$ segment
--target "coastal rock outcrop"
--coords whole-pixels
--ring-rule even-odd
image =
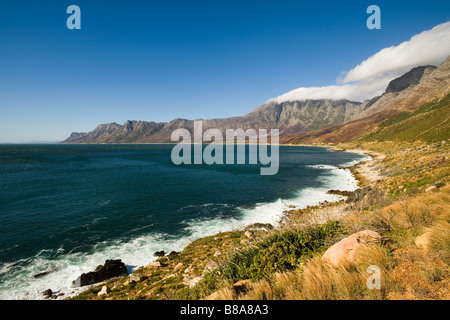
[[[152,255],[155,257],[161,257],[165,255],[165,251],[163,250],[159,251],[157,251]]]
[[[106,260],[104,265],[99,265],[93,272],[84,273],[75,280],[73,284],[77,287],[88,285],[100,282],[116,277],[124,276],[128,275],[128,273],[125,264],[119,259],[114,260]]]

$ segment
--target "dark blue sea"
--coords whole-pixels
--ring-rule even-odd
[[[130,272],[138,266],[146,265],[154,259],[153,254],[156,250],[179,251],[189,242],[201,237],[259,222],[276,224],[288,206],[305,207],[326,200],[337,200],[337,196],[325,194],[330,189],[353,190],[357,188],[357,183],[348,170],[339,168],[367,158],[362,154],[336,152],[320,147],[280,146],[280,166],[277,175],[265,176],[260,174],[261,165],[205,165],[174,165],[171,160],[172,145],[50,145],[0,145],[0,299],[43,299],[42,291],[49,289],[69,295],[74,292],[70,285],[81,273],[91,271],[108,259],[122,259]],[[47,275],[34,279],[35,274],[48,271]]]

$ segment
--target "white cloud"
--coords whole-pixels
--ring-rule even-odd
[[[367,59],[348,72],[344,72],[338,80],[336,85],[321,87],[298,88],[271,100],[280,103],[279,102],[313,99],[347,99],[353,101],[363,101],[383,93],[390,81],[398,77],[407,72],[414,67],[424,65],[438,65],[444,61],[450,53],[450,22],[439,25],[430,30],[425,31],[412,37],[409,41],[406,41],[397,46],[393,46],[383,49]]]

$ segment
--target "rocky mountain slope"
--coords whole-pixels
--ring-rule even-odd
[[[442,99],[449,91],[450,57],[438,68],[431,66],[416,67],[404,75],[392,81],[382,96],[373,98],[362,103],[345,100],[334,100],[324,99],[320,100],[290,101],[280,103],[270,100],[244,116],[219,119],[202,120],[203,131],[215,127],[225,133],[225,129],[280,129],[280,143],[330,143],[350,141],[362,136],[376,128],[379,123],[396,115],[402,111],[413,111],[423,104],[438,99]],[[115,123],[101,124],[91,132],[85,133],[74,132],[62,143],[163,143],[170,142],[172,132],[179,128],[185,128],[193,134],[194,120],[182,119],[175,119],[167,123],[161,123],[142,121],[127,121],[122,125]]]
[[[425,104],[413,112],[401,112],[396,116],[381,123],[377,129],[361,139],[359,141],[404,141],[413,142],[417,140],[421,140],[430,143],[436,143],[447,140],[450,132],[450,95],[438,102],[433,102]]]
[[[289,136],[285,135],[279,138],[281,143],[301,143],[305,144],[318,143],[341,143],[355,140],[376,129],[380,123],[397,115],[403,112],[411,112],[416,110],[425,103],[436,101],[440,101],[450,93],[450,56],[437,68],[429,67],[422,67],[422,71],[413,69],[408,73],[401,77],[392,81],[384,95],[375,98],[365,103],[364,109],[355,119],[339,125],[317,130],[306,132],[298,132]],[[406,85],[409,81],[410,85]]]
[[[241,128],[245,130],[250,128],[278,129],[282,132],[299,132],[324,128],[346,122],[355,118],[363,111],[361,103],[344,100],[310,100],[286,102],[279,104],[269,101],[248,114],[240,117],[202,120],[203,131],[214,127],[225,133],[225,129],[236,129]],[[188,129],[192,134],[195,120],[175,119],[167,123],[160,123],[141,121],[127,121],[123,126],[116,123],[102,124],[89,133],[80,133],[74,132],[64,143],[155,143],[170,142],[171,133],[178,128]]]

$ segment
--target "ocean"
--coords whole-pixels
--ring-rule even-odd
[[[279,172],[275,175],[260,175],[260,164],[222,165],[174,165],[171,160],[171,151],[174,145],[165,144],[125,145],[0,145],[0,299],[44,299],[42,292],[48,288],[57,293],[64,293],[63,298],[81,291],[70,286],[81,273],[91,271],[108,259],[122,259],[129,272],[154,260],[153,253],[157,251],[180,251],[190,242],[198,238],[242,227],[256,222],[276,224],[290,204],[301,208],[321,202],[338,200],[340,196],[325,194],[329,189],[356,190],[357,182],[348,170],[340,168],[368,158],[362,154],[332,151],[323,147],[279,146]],[[39,278],[32,277],[41,272],[50,272]]]

